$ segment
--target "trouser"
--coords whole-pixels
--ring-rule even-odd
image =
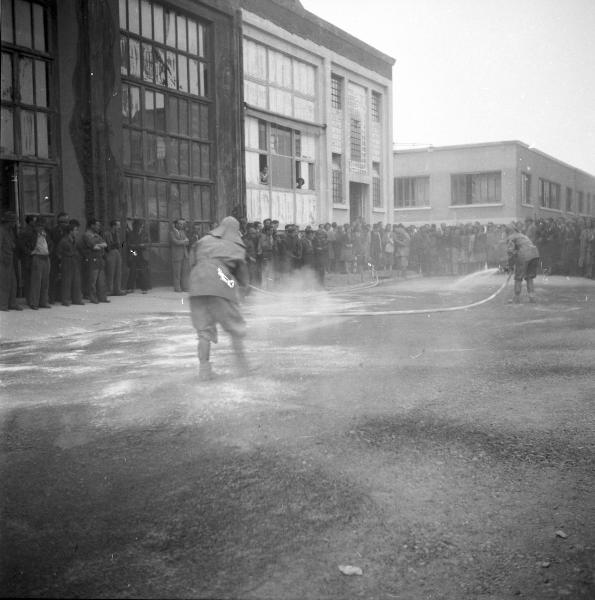
[[[107,298],[105,276],[104,264],[102,259],[96,258],[90,258],[88,264],[88,276],[87,280],[89,297],[90,301],[94,303],[99,302],[105,302]]]
[[[178,292],[183,291],[187,287],[186,283],[186,278],[187,266],[188,262],[185,258],[181,260],[172,260],[172,274],[174,291]]]
[[[0,264],[0,309],[5,310],[16,306],[17,281],[13,263],[11,258],[9,265]]]
[[[49,289],[48,293],[49,297],[49,302],[52,303],[60,301],[61,297],[60,266],[60,259],[56,256],[51,256],[50,261],[50,274]]]
[[[29,305],[33,307],[45,306],[49,306],[49,289],[50,261],[49,256],[37,255],[32,255],[31,264],[30,293],[28,301]]]
[[[63,304],[68,305],[72,303],[78,304],[82,304],[81,276],[80,263],[76,257],[67,257],[62,260],[61,289],[61,299]]]
[[[110,295],[114,294],[119,295],[121,292],[122,268],[122,260],[120,251],[116,249],[113,249],[108,252],[106,259],[105,271],[106,275],[106,282],[107,294]]]

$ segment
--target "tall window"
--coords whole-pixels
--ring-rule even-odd
[[[451,175],[451,199],[452,205],[492,204],[501,202],[501,172],[487,172],[485,173],[461,174],[455,174]]]
[[[343,79],[335,75],[331,75],[331,107],[338,110],[342,109],[343,101],[342,97],[343,95]]]
[[[523,172],[521,175],[521,203],[525,205],[531,205],[532,201],[531,200],[531,175]]]
[[[5,160],[18,161],[20,165],[18,176],[22,211],[27,212],[51,213],[53,208],[52,197],[52,184],[56,148],[52,131],[55,126],[56,112],[52,105],[51,85],[54,62],[48,37],[48,11],[45,3],[31,0],[1,0],[1,60],[0,157]]]
[[[211,93],[210,88],[211,60],[208,25],[150,0],[119,0],[122,95],[123,139],[123,162],[127,179],[125,189],[128,218],[148,218],[152,242],[167,242],[169,222],[178,218],[207,222],[211,221],[212,154],[213,134],[210,129]]]
[[[381,98],[380,93],[372,92],[371,101],[371,118],[373,122],[380,122],[381,110]]]
[[[245,100],[249,105],[302,120],[315,121],[315,68],[311,65],[246,38],[243,39],[244,94]]]
[[[334,204],[345,204],[345,198],[343,192],[343,171],[342,158],[341,154],[332,153],[332,195]]]
[[[302,131],[293,129],[248,116],[245,120],[246,159],[246,175],[248,183],[287,189],[315,190],[315,158],[316,154],[315,137]]]
[[[362,159],[362,124],[360,120],[356,118],[351,118],[350,137],[350,156],[352,161],[360,162]]]
[[[430,206],[429,193],[429,177],[425,176],[421,177],[409,177],[395,178],[395,208],[417,208]]]
[[[554,210],[560,210],[561,206],[561,185],[541,178],[539,180],[539,202],[541,207]]]
[[[382,207],[381,183],[380,172],[380,163],[376,162],[373,162],[372,167],[372,199],[374,208],[378,208]]]
[[[574,207],[573,206],[573,191],[570,187],[566,187],[566,204],[565,208],[566,212],[570,213],[573,212]]]
[[[585,212],[584,197],[584,192],[582,191],[578,191],[577,194],[577,213],[582,214],[586,213]]]

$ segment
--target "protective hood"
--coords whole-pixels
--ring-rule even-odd
[[[245,246],[239,231],[239,223],[233,216],[228,216],[224,218],[219,226],[209,232],[209,235],[237,244],[243,247]]]

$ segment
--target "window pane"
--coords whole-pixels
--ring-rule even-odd
[[[178,140],[174,138],[168,138],[167,143],[167,173],[175,175],[179,173],[179,147]]]
[[[193,142],[192,145],[192,173],[191,173],[193,177],[201,177],[201,166],[200,159],[201,161],[200,148],[200,144]]]
[[[2,100],[12,100],[12,64],[11,55],[7,53],[2,53],[1,64],[1,96]]]
[[[130,130],[124,128],[123,131],[122,141],[123,145],[123,162],[124,166],[130,166],[131,162],[131,158],[130,135]]]
[[[130,119],[131,123],[140,126],[141,124],[141,119],[140,92],[140,88],[134,86],[130,86]]]
[[[31,13],[31,6],[29,3],[22,0],[15,0],[14,10],[15,9],[16,40],[16,44],[30,48],[32,47],[32,37],[31,26],[32,22]]]
[[[158,48],[153,48],[154,67],[155,73],[155,82],[156,84],[165,86],[167,84],[166,73],[167,70],[165,60],[165,52]]]
[[[155,125],[154,104],[154,93],[151,91],[145,91],[145,112],[144,127],[148,129],[154,129]]]
[[[151,44],[142,44],[143,54],[143,79],[149,82],[153,82],[154,76],[154,65],[153,50]]]
[[[200,63],[199,68],[199,95],[208,96],[209,90],[208,92],[208,88],[207,67],[205,63]]]
[[[200,137],[199,105],[197,103],[192,102],[190,105],[190,137],[195,138]]]
[[[179,192],[179,188],[178,184],[172,183],[170,186],[170,195],[168,209],[168,217],[172,220],[176,219],[180,217],[180,212],[179,199],[180,201]]]
[[[2,0],[1,4],[1,8],[2,18],[0,19],[1,23],[1,34],[2,40],[8,43],[12,43],[14,39],[13,33],[12,5],[12,0]]]
[[[132,196],[133,212],[133,216],[137,218],[144,218],[144,206],[142,190],[142,180],[136,178],[132,180]]]
[[[13,115],[10,109],[3,107],[1,108],[0,127],[0,153],[14,153],[13,121]]]
[[[51,169],[47,168],[39,167],[37,171],[38,183],[38,191],[40,202],[40,213],[49,213],[53,212],[52,209],[51,176]]]
[[[142,143],[141,133],[137,131],[131,130],[130,134],[131,144],[131,167],[138,169],[142,168]]]
[[[23,155],[31,156],[35,155],[35,112],[22,110],[21,113],[21,144],[22,146],[21,151]]]
[[[148,218],[150,219],[158,217],[157,198],[156,193],[156,182],[152,180],[146,180],[145,186],[147,202]]]
[[[200,137],[207,139],[209,138],[209,107],[206,105],[200,104]]]
[[[139,4],[139,0],[128,0],[128,28],[130,32],[136,33],[140,33],[140,25]]]
[[[161,136],[156,136],[156,150],[157,172],[165,175],[166,171],[166,145],[165,138]]]
[[[126,8],[127,4],[126,0],[119,0],[119,21],[120,29],[127,29],[127,19],[126,14],[127,10]]]
[[[180,184],[180,209],[181,217],[187,219],[190,217],[189,202],[189,185],[185,184]]]
[[[125,36],[121,36],[120,41],[120,68],[121,74],[128,75],[128,62],[129,58],[128,49],[128,40]]]
[[[146,38],[153,39],[152,24],[152,16],[151,5],[148,0],[142,0],[141,5],[142,36]]]
[[[140,44],[138,41],[130,39],[128,42],[129,44],[129,50],[130,72],[130,76],[140,77],[141,70],[140,51]]]
[[[173,52],[166,52],[167,76],[167,86],[170,88],[177,89],[177,65],[176,54]]]
[[[39,210],[39,206],[37,188],[37,176],[35,167],[31,166],[23,166],[21,173],[20,189],[24,207],[24,213],[37,213]]]
[[[165,181],[157,181],[157,195],[159,215],[162,218],[167,218],[167,185]]]
[[[37,4],[33,4],[33,21],[34,43],[34,48],[41,51],[46,51],[46,46],[45,24],[44,15],[44,10],[42,6]]]
[[[182,55],[178,55],[178,82],[179,90],[184,92],[188,92],[188,60],[186,56]]]
[[[155,129],[161,131],[165,131],[165,98],[163,94],[159,93],[155,93]]]
[[[46,62],[38,60],[35,63],[35,70],[36,84],[35,88],[36,102],[35,102],[37,106],[47,107],[48,105]]]
[[[49,158],[48,118],[46,113],[40,112],[36,113],[37,125],[37,156],[41,158]]]
[[[210,178],[210,146],[206,144],[201,144],[201,177],[206,178],[206,179]]]
[[[153,5],[154,31],[154,38],[157,42],[164,43],[164,18],[163,7],[157,5]]]
[[[33,63],[32,59],[22,57],[19,62],[19,89],[22,102],[26,104],[34,104],[33,93]]]
[[[205,58],[206,34],[206,30],[204,25],[198,24],[198,56]]]
[[[186,22],[186,18],[182,16],[177,16],[177,48],[183,51],[187,51],[187,45]]]
[[[156,154],[156,142],[155,135],[147,132],[145,132],[144,137],[144,166],[146,171],[155,172],[157,167]]]
[[[122,116],[125,123],[129,122],[130,116],[130,101],[129,88],[127,85],[123,85],[121,90],[122,108]]]
[[[194,95],[199,95],[198,61],[190,58],[189,63],[189,92]]]
[[[189,174],[189,142],[184,140],[180,140],[180,153],[179,166],[180,174],[188,176]]]
[[[179,100],[179,134],[187,136],[189,135],[188,128],[188,102],[185,100]]]
[[[272,185],[276,187],[289,188],[289,189],[293,188],[292,165],[292,159],[280,156],[272,155],[271,158],[271,169]]]
[[[165,15],[166,45],[170,47],[175,48],[176,43],[175,42],[176,38],[175,31],[175,16],[173,12],[168,11]]]
[[[198,41],[197,24],[195,21],[188,19],[188,52],[193,55],[196,55],[198,52]]]
[[[171,133],[178,133],[178,99],[172,96],[168,96],[167,101],[168,105],[166,117],[167,117],[167,131]]]

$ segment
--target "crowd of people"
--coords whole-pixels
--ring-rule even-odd
[[[582,276],[592,278],[595,248],[595,219],[540,219],[536,221],[529,219],[507,225],[490,223],[483,225],[478,222],[457,225],[429,224],[419,226],[377,223],[370,226],[360,219],[341,226],[334,223],[319,224],[317,228],[307,227],[301,232],[297,226],[290,224],[279,230],[279,221],[266,219],[261,223],[240,219],[240,228],[246,249],[252,284],[267,289],[299,269],[310,269],[322,284],[326,273],[362,273],[370,267],[389,276],[406,277],[410,271],[426,276],[445,275],[462,276],[484,268],[506,266],[509,260],[507,244],[510,225],[518,232],[525,234],[535,245],[539,252],[542,272],[554,275]]]
[[[276,219],[249,222],[244,218],[239,218],[240,234],[246,249],[246,258],[251,286],[267,289],[280,285],[296,272],[310,272],[320,286],[328,273],[356,273],[363,279],[364,272],[372,268],[391,277],[406,277],[409,271],[425,276],[444,275],[464,275],[481,269],[507,265],[507,234],[505,225],[491,223],[405,225],[376,223],[370,226],[360,218],[347,224],[327,223],[301,230],[297,225],[288,224],[281,229]],[[139,289],[145,294],[151,287],[150,264],[147,250],[150,244],[144,221],[137,219],[122,233],[119,221],[113,220],[104,231],[98,219],[90,218],[83,232],[79,222],[64,213],[58,214],[55,225],[49,226],[42,217],[27,216],[24,227],[18,230],[16,215],[7,211],[1,218],[0,310],[23,309],[17,302],[17,290],[21,289],[28,305],[34,310],[51,307],[56,302],[68,307],[73,304],[109,302],[109,295],[123,295]],[[531,240],[539,251],[541,271],[545,273],[593,278],[595,257],[595,219],[529,219],[511,224]],[[199,226],[179,219],[171,223],[170,236],[172,278],[174,291],[187,291],[192,246],[204,235]]]
[[[0,273],[0,310],[22,310],[23,306],[16,301],[22,295],[30,309],[51,308],[53,304],[60,303],[64,306],[83,305],[85,300],[94,304],[109,302],[109,295],[125,295],[139,289],[145,294],[151,287],[149,263],[146,253],[149,243],[143,220],[134,220],[131,227],[122,235],[119,221],[113,219],[105,230],[97,218],[88,218],[84,232],[79,221],[62,212],[58,214],[54,225],[50,227],[43,217],[31,215],[26,216],[24,227],[18,229],[16,213],[6,211],[0,220],[0,251],[2,266]]]

